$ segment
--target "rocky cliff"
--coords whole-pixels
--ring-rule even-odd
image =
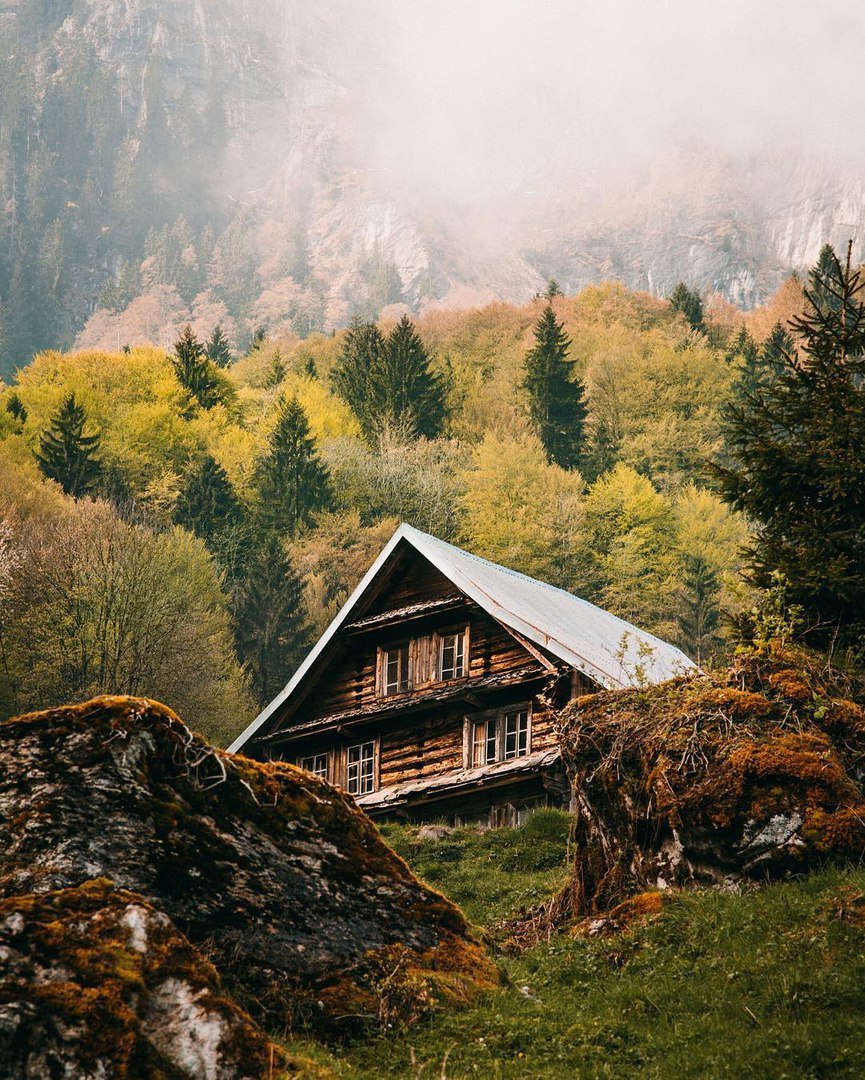
[[[268,1044],[246,1012],[272,1031],[312,1028],[332,1032],[409,1019],[448,1003],[462,1002],[497,983],[498,973],[454,906],[422,885],[381,840],[374,826],[340,792],[289,765],[265,765],[217,751],[195,736],[167,709],[147,700],[103,697],[89,703],[16,718],[0,725],[0,894],[6,901],[3,945],[17,956],[0,986],[4,1010],[0,1033],[0,1062],[64,1024],[64,1010],[78,988],[86,1001],[100,965],[114,965],[106,990],[130,1054],[197,1041],[203,1024],[213,1051],[242,1037],[266,1054]],[[185,999],[197,1019],[186,1034],[161,1030],[160,1016]],[[91,956],[77,953],[68,932],[51,920],[53,908],[76,934],[100,939]],[[33,952],[48,922],[54,926],[50,952]],[[95,1025],[102,998],[79,1023]],[[55,972],[44,995],[30,984],[44,982],[49,968]]]

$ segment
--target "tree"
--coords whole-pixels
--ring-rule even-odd
[[[228,341],[220,324],[217,324],[205,348],[207,358],[218,367],[225,368],[231,365],[232,359]]]
[[[172,362],[179,382],[198,403],[204,409],[211,409],[222,400],[221,386],[213,363],[209,360],[205,350],[192,331],[191,326],[187,325],[180,338],[175,345],[175,353]]]
[[[776,323],[765,342],[759,349],[756,345],[744,355],[744,359],[734,391],[738,398],[758,390],[774,377],[775,373],[783,367],[786,358],[791,356],[795,347],[792,336],[784,329],[780,323]]]
[[[270,438],[267,453],[259,463],[257,477],[259,526],[263,529],[293,538],[301,528],[309,524],[316,512],[329,507],[332,497],[328,471],[318,457],[305,412],[296,397],[282,397],[279,404],[276,425]]]
[[[287,554],[282,539],[274,533],[267,533],[253,550],[235,595],[235,635],[240,658],[248,668],[256,696],[261,703],[270,701],[290,679],[310,645],[310,632],[304,599],[304,585]]]
[[[7,412],[11,415],[23,425],[27,422],[28,412],[17,392],[13,390],[7,398],[5,407]]]
[[[375,374],[380,370],[385,349],[385,340],[375,323],[362,323],[354,321],[346,334],[339,357],[331,375],[334,390],[352,409],[365,435],[370,438],[380,429],[375,389]]]
[[[670,297],[670,302],[673,310],[681,312],[692,329],[700,331],[704,328],[702,300],[697,292],[690,289],[681,281],[675,287]]]
[[[742,400],[727,407],[725,422],[731,462],[714,468],[723,498],[756,523],[756,538],[749,550],[751,582],[766,590],[781,577],[788,583],[790,603],[802,609],[813,637],[838,632],[855,636],[865,624],[865,433],[865,277],[851,267],[849,249],[845,267],[834,254],[825,256],[811,274],[811,287],[805,290],[806,313],[791,325],[800,342],[800,353],[781,352],[774,378],[742,393]]]
[[[243,516],[243,508],[235,493],[227,474],[209,454],[205,454],[188,474],[175,506],[174,521],[204,540],[210,549],[220,533],[241,523]]]
[[[731,363],[738,357],[742,359],[746,365],[754,363],[758,358],[759,350],[757,345],[747,328],[743,325],[736,336],[729,345],[724,358],[727,363]]]
[[[85,434],[87,419],[85,407],[76,403],[74,392],[70,393],[59,410],[51,419],[49,428],[40,435],[40,446],[35,455],[42,472],[49,478],[58,481],[66,494],[77,498],[92,492],[103,468],[98,454],[101,438],[99,433]]]
[[[551,301],[555,298],[562,295],[561,289],[556,279],[550,278],[548,282],[544,297],[547,301]]]
[[[405,430],[408,434],[436,438],[441,432],[447,416],[445,387],[441,376],[430,369],[430,358],[409,317],[405,314],[386,339],[378,367],[374,369],[372,383],[374,400],[380,421],[389,422]]]
[[[534,329],[535,345],[525,356],[523,386],[528,395],[530,417],[546,452],[548,461],[564,468],[575,468],[580,463],[584,440],[584,429],[587,410],[583,383],[573,375],[573,362],[568,359],[571,342],[554,313],[552,307],[548,303]]]

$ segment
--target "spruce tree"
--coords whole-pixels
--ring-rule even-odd
[[[13,390],[7,398],[5,407],[7,412],[23,425],[27,422],[28,412],[17,392]]]
[[[734,390],[735,395],[739,400],[770,382],[791,356],[794,349],[793,337],[777,322],[762,346],[747,350]]]
[[[259,510],[259,527],[267,531],[274,531],[281,536],[294,537],[300,529],[309,524],[317,511],[327,508],[331,501],[331,490],[328,472],[319,459],[309,429],[307,417],[296,397],[283,398],[279,402],[276,426],[270,438],[267,452],[259,464],[257,475]]]
[[[356,417],[365,436],[370,439],[380,429],[381,421],[378,408],[377,379],[384,361],[385,340],[375,323],[361,323],[355,320],[349,329],[344,340],[339,358],[331,374],[334,391],[349,405]]]
[[[221,398],[219,379],[213,364],[208,358],[204,346],[200,343],[188,324],[181,337],[175,344],[175,353],[172,362],[179,382],[198,403],[204,409],[210,409],[220,402]]]
[[[273,532],[264,534],[250,554],[234,595],[235,637],[240,660],[248,667],[255,693],[261,703],[269,702],[283,688],[299,665],[310,645],[310,629],[307,621],[303,582],[286,553],[282,540]]]
[[[547,454],[548,461],[568,469],[575,468],[580,462],[583,448],[585,420],[587,411],[583,383],[573,375],[573,361],[568,359],[571,343],[562,325],[556,318],[552,308],[548,303],[534,329],[535,345],[525,356],[523,386],[528,396],[530,417]]]
[[[190,530],[202,539],[211,547],[218,536],[226,530],[239,525],[243,517],[243,508],[224,469],[207,453],[190,471],[187,476],[174,510],[174,519],[176,523]]]
[[[546,290],[544,297],[547,301],[551,301],[557,297],[562,295],[561,289],[556,279],[552,278],[548,281]]]
[[[670,302],[673,309],[682,313],[692,329],[699,331],[703,330],[703,312],[702,301],[698,293],[692,290],[681,281],[675,287],[670,297]]]
[[[379,424],[391,423],[410,436],[438,437],[442,430],[447,416],[445,387],[441,376],[431,369],[429,355],[408,316],[404,315],[385,341],[378,367],[373,370],[371,380],[372,402]]]
[[[205,349],[208,359],[218,367],[225,368],[230,366],[232,360],[228,340],[223,331],[221,325],[217,324],[207,344]]]
[[[87,418],[85,407],[76,403],[74,392],[70,393],[59,410],[51,419],[49,427],[40,437],[40,446],[35,455],[42,472],[49,478],[58,481],[66,494],[78,498],[93,492],[102,469],[98,453],[101,437],[99,433],[85,434]]]
[[[849,248],[846,265],[822,255],[806,292],[807,312],[791,324],[801,346],[795,354],[774,336],[770,349],[781,354],[770,379],[742,392],[742,400],[727,407],[725,420],[730,462],[714,468],[723,497],[756,524],[756,539],[750,551],[750,579],[766,591],[783,579],[791,605],[801,607],[814,637],[839,631],[851,637],[865,628],[865,419],[865,278],[851,267]]]

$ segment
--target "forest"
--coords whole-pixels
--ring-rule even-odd
[[[677,644],[704,665],[722,660],[744,640],[798,633],[858,656],[862,626],[862,470],[854,435],[864,431],[860,362],[865,321],[858,271],[827,246],[809,276],[792,275],[766,304],[748,313],[681,283],[666,300],[607,282],[565,297],[555,282],[527,305],[494,304],[466,311],[431,309],[414,319],[400,306],[331,334],[256,334],[241,354],[220,325],[178,328],[173,350],[140,346],[39,354],[0,390],[0,716],[116,691],[162,699],[210,738],[224,745],[283,685],[401,520],[582,596]]]

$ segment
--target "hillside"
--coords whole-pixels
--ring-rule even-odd
[[[610,149],[581,129],[570,133],[585,153],[555,144],[555,122],[540,130],[518,112],[520,85],[537,90],[537,72],[517,68],[510,132],[491,106],[508,86],[496,48],[488,59],[489,69],[463,58],[447,84],[429,86],[424,30],[434,48],[438,26],[424,27],[422,16],[380,0],[362,17],[344,0],[321,12],[299,3],[189,0],[58,4],[6,3],[0,7],[0,49],[7,88],[0,109],[0,376],[25,365],[36,350],[79,344],[168,343],[187,319],[208,335],[217,322],[228,328],[234,349],[245,349],[255,328],[328,331],[400,303],[414,310],[476,306],[496,300],[525,302],[554,275],[569,292],[609,278],[665,297],[680,278],[750,308],[764,300],[790,271],[813,261],[821,244],[861,236],[861,183],[857,169],[805,149],[793,160],[759,142],[753,153],[688,131],[665,137],[647,161],[627,144]],[[491,164],[458,120],[465,113],[480,131],[493,125],[513,152],[498,151]],[[543,140],[537,161],[519,144]],[[595,124],[608,104],[593,101]],[[472,77],[492,80],[473,94]]]
[[[499,954],[508,979],[506,988],[468,1008],[433,1018],[419,1027],[332,1052],[304,1043],[292,1044],[295,1052],[310,1056],[343,1077],[441,1075],[453,1080],[483,1075],[566,1080],[571,1077],[639,1074],[659,1078],[756,1074],[770,1078],[790,1076],[859,1076],[865,1064],[859,1033],[865,1000],[862,978],[865,961],[864,872],[857,868],[824,868],[805,877],[736,894],[715,891],[677,892],[661,903],[656,893],[622,909],[611,926],[599,933],[587,922],[571,933],[557,933],[524,952]],[[386,827],[385,835],[422,875],[460,903],[501,942],[500,920],[558,885],[561,871],[548,867],[567,845],[568,820],[543,812],[519,829],[482,834],[461,830],[439,839],[418,840],[416,830]]]

